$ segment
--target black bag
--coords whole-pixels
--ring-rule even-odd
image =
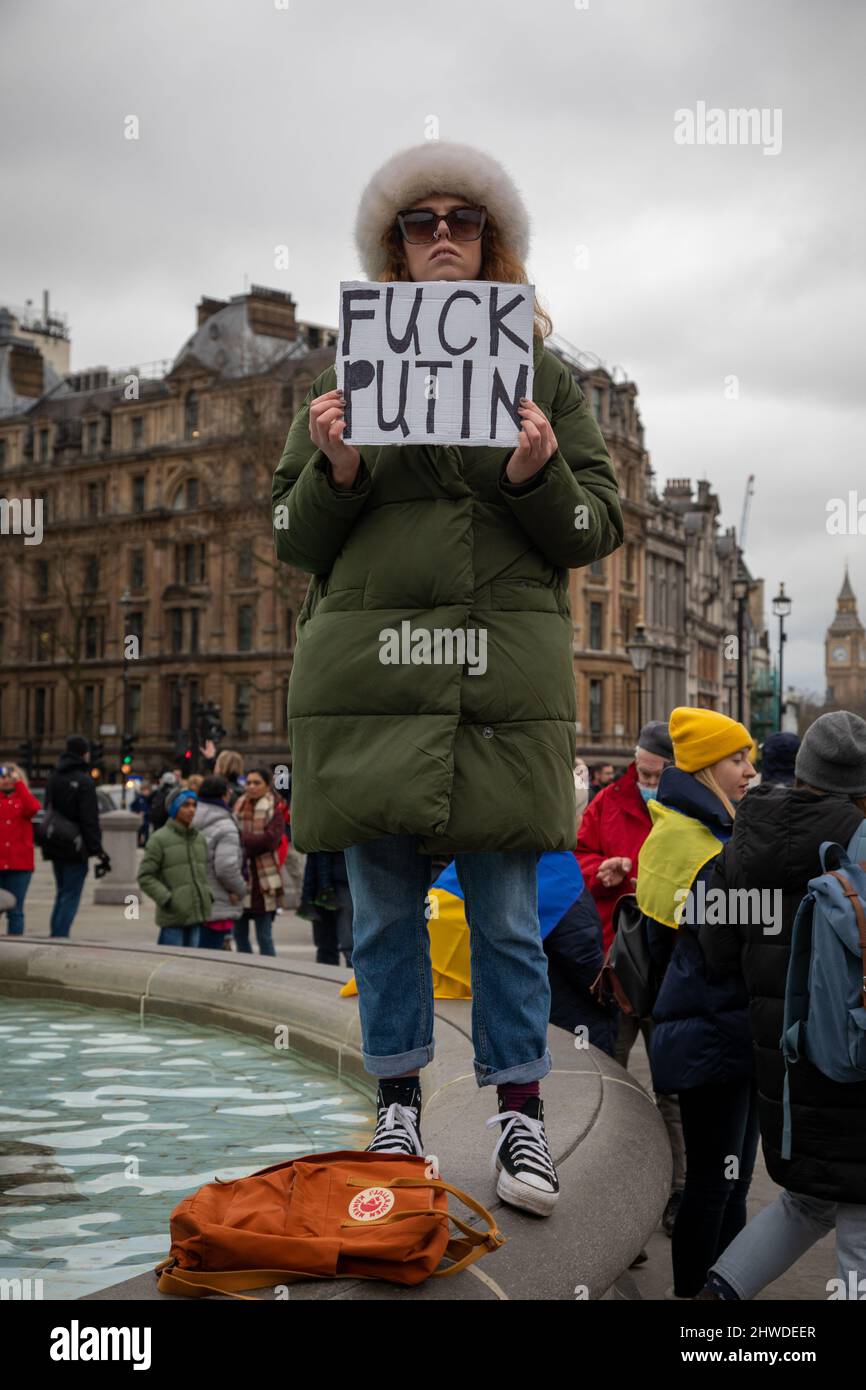
[[[615,1001],[623,1013],[642,1019],[651,1015],[660,987],[663,973],[653,958],[649,949],[646,916],[639,908],[634,894],[626,894],[618,900],[614,913],[614,937],[606,955],[602,969],[592,987],[592,992],[601,1003]]]
[[[84,851],[84,839],[80,826],[70,820],[50,805],[46,809],[42,825],[40,841],[42,847],[67,853],[72,852],[81,857]]]

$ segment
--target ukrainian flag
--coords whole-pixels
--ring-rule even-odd
[[[435,999],[471,998],[469,930],[465,913],[464,896],[453,860],[439,876],[429,891],[428,904],[431,958]],[[538,906],[541,939],[544,940],[583,892],[584,883],[578,861],[572,852],[564,851],[541,854],[537,864]],[[354,977],[339,992],[344,996],[357,995],[357,988]]]

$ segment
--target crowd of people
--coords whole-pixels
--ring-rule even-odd
[[[167,769],[151,783],[142,782],[129,807],[142,818],[136,840],[144,850],[137,876],[138,887],[155,902],[159,945],[252,951],[251,930],[260,955],[274,956],[273,922],[284,907],[295,907],[311,922],[317,962],[352,965],[352,906],[342,853],[297,854],[291,843],[291,783],[284,794],[274,784],[272,768],[245,768],[241,753],[226,749],[204,761],[211,769],[186,776],[180,768]],[[51,862],[56,886],[49,931],[53,937],[69,936],[92,860],[97,877],[111,870],[110,861],[104,849],[95,781],[91,774],[89,741],[72,734],[44,791],[44,808],[31,792],[22,769],[13,763],[0,766],[0,888],[10,936],[24,934],[24,903],[34,870],[37,838],[44,859]],[[39,836],[34,833],[34,819],[44,810]]]

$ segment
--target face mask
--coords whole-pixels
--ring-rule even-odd
[[[658,785],[649,787],[639,783],[638,789],[645,802],[647,802],[652,799],[656,798],[658,791]]]

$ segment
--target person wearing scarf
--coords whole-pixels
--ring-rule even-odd
[[[637,905],[646,916],[650,949],[663,975],[653,1012],[650,1060],[655,1092],[678,1095],[686,1157],[685,1187],[672,1232],[673,1287],[669,1297],[692,1299],[703,1289],[709,1268],[747,1222],[746,1201],[757,1149],[758,1121],[747,995],[742,980],[709,971],[698,939],[712,866],[732,832],[737,805],[755,774],[749,755],[752,739],[744,725],[712,710],[678,706],[671,714],[669,725],[675,764],[661,772],[656,799],[647,802],[653,826],[641,849],[636,886]]]
[[[234,926],[235,943],[239,952],[248,953],[252,951],[249,933],[250,923],[254,922],[260,954],[272,956],[276,954],[272,936],[272,924],[275,911],[283,903],[283,889],[278,856],[278,850],[285,831],[285,822],[271,788],[271,775],[266,769],[258,768],[247,773],[245,790],[235,803],[233,810],[239,826],[247,866],[246,873],[248,887],[243,902],[243,913]]]

